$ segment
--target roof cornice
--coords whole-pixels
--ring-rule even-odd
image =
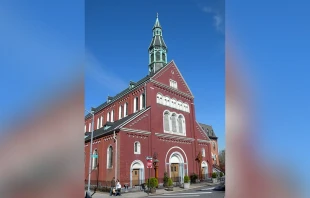
[[[133,133],[138,134],[148,135],[152,133],[151,132],[142,130],[135,129],[125,128],[120,128],[121,131]]]
[[[189,138],[182,136],[167,134],[159,133],[155,133],[156,136],[164,138],[171,138],[177,140],[191,141],[192,142],[196,139],[192,138]]]

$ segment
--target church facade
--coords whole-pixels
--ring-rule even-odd
[[[126,183],[131,187],[144,183],[148,178],[157,176],[161,184],[165,172],[176,182],[183,183],[184,176],[195,173],[202,178],[210,177],[215,168],[219,164],[217,138],[211,126],[196,122],[194,96],[174,61],[167,62],[168,49],[163,38],[162,29],[157,16],[153,30],[152,40],[148,50],[149,54],[149,70],[147,75],[137,82],[130,82],[127,88],[113,97],[109,97],[103,104],[93,109],[94,117],[94,126],[92,126],[93,115],[89,114],[85,116],[85,182],[88,178],[91,132],[94,127],[92,153],[96,157],[92,158],[91,184],[95,184],[99,182],[111,181],[113,177],[119,179],[122,184]],[[147,157],[152,157],[156,162],[151,169],[147,168]],[[157,169],[157,175],[155,175],[155,165]]]

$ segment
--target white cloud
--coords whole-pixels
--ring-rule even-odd
[[[224,18],[222,14],[218,11],[210,7],[209,7],[206,6],[202,8],[203,12],[210,14],[214,15],[213,16],[214,25],[217,31],[218,31],[222,33],[224,33]]]
[[[108,69],[104,67],[104,65],[98,61],[98,60],[93,54],[86,50],[85,56],[86,62],[85,72],[88,78],[92,79],[92,80],[113,92],[117,92],[117,93],[124,89],[125,89],[128,84],[128,83],[125,82],[113,72],[108,71]]]

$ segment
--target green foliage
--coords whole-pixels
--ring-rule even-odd
[[[220,172],[220,177],[223,177],[224,176],[223,172]]]
[[[217,173],[213,172],[212,174],[212,178],[217,178]]]
[[[173,182],[171,178],[168,178],[168,187],[169,187],[173,186]]]
[[[190,176],[191,183],[196,183],[196,179],[198,179],[198,175],[194,173],[193,172]]]
[[[169,180],[168,173],[166,172],[164,172],[164,186],[167,186],[168,184],[168,178]]]
[[[187,175],[185,176],[184,177],[184,183],[189,183],[190,179]]]
[[[150,188],[156,188],[158,185],[158,180],[156,178],[152,177],[152,179],[151,177],[147,183],[147,186]]]

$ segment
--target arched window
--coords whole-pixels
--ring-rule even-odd
[[[176,115],[174,112],[171,117],[172,125],[172,132],[177,132],[176,119]]]
[[[162,60],[165,61],[166,61],[166,57],[165,53],[162,53]]]
[[[164,131],[170,131],[169,121],[169,117],[170,113],[167,111],[165,111],[164,114]]]
[[[183,134],[183,116],[181,115],[179,115],[178,120],[178,132]]]
[[[100,129],[103,125],[103,116],[101,116],[100,123]]]
[[[111,121],[110,120],[110,112],[108,112],[107,115],[107,122]]]
[[[134,154],[140,154],[141,153],[140,142],[138,142],[138,141],[134,143]]]
[[[146,108],[146,98],[144,92],[142,95],[142,108]]]
[[[85,123],[84,128],[84,132],[86,132],[87,128]]]
[[[98,164],[98,153],[96,148],[93,152],[92,163],[92,169],[96,169]]]
[[[154,53],[152,53],[151,56],[151,63],[154,62]]]
[[[111,115],[111,122],[114,122],[114,110],[112,110]]]
[[[156,61],[159,61],[160,59],[160,52],[158,50],[156,53]]]
[[[100,118],[98,116],[97,121],[97,129],[99,129],[100,123]]]
[[[202,157],[205,157],[205,150],[206,149],[202,148]]]
[[[121,119],[122,113],[122,106],[119,106],[119,119]]]
[[[107,168],[112,168],[113,166],[113,147],[111,146],[109,146],[107,152]]]
[[[87,132],[91,132],[91,123],[89,123],[89,131]]]
[[[124,116],[125,118],[128,114],[128,103],[126,101],[124,108]]]
[[[140,110],[144,108],[145,108],[145,95],[143,92],[140,96]]]

